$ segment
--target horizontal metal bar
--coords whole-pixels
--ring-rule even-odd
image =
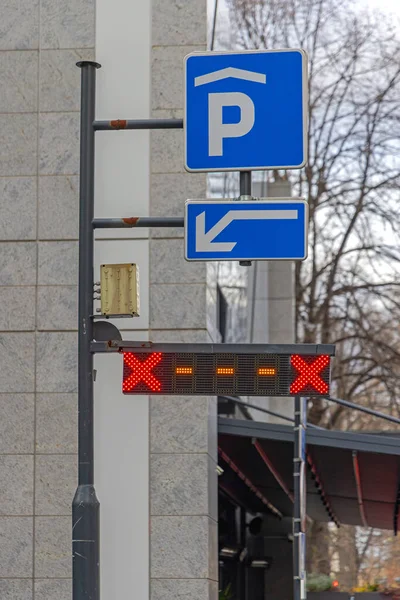
[[[400,419],[390,415],[356,404],[352,402],[336,398],[328,397],[326,399],[330,401],[351,409],[356,410],[394,423],[400,424]]]
[[[219,396],[222,398],[226,399],[230,402],[249,408],[262,412],[289,422],[294,423],[294,419],[291,418],[279,413],[270,410],[238,399],[230,396]]]
[[[331,344],[217,344],[173,343],[158,343],[138,341],[120,340],[112,340],[105,342],[101,342],[93,341],[91,345],[92,352],[112,352],[135,351],[155,352],[222,353],[261,354],[278,354],[289,355],[293,354],[306,355],[325,355],[334,356],[335,350],[335,346]]]
[[[116,228],[152,227],[184,227],[184,217],[128,217],[126,218],[101,218],[93,219],[92,223],[93,229]]]
[[[118,119],[108,121],[104,120],[93,122],[93,127],[95,131],[116,130],[128,130],[173,129],[183,129],[183,119],[156,119],[152,118],[150,119],[138,119],[134,120]]]
[[[345,450],[356,450],[363,452],[400,456],[400,450],[399,437],[392,437],[382,436],[381,432],[375,435],[370,433],[345,432],[337,430],[324,430],[313,428],[312,431],[307,429],[307,445],[322,446],[335,449],[339,448]],[[245,437],[255,437],[261,439],[274,440],[288,442],[293,442],[293,428],[289,425],[282,425],[246,420],[218,418],[218,428],[220,433]]]
[[[226,399],[231,402],[237,404],[246,408],[250,408],[281,419],[289,422],[294,423],[294,419],[286,416],[282,414],[265,408],[260,406],[243,401],[233,397],[224,395],[218,397]],[[307,422],[307,427],[314,429],[318,429],[323,430],[324,428],[308,423]]]

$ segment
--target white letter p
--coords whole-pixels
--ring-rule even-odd
[[[248,95],[240,92],[228,92],[224,93],[210,93],[208,97],[209,107],[209,156],[223,156],[223,139],[241,137],[250,132],[254,125],[255,117],[254,103]],[[240,119],[238,123],[226,124],[223,123],[223,107],[236,106],[240,108]]]

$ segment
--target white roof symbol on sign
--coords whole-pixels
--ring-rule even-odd
[[[262,73],[255,72],[236,68],[232,67],[222,69],[203,75],[199,76],[194,79],[194,83],[195,87],[228,78],[230,77],[264,84],[266,83],[266,75]]]

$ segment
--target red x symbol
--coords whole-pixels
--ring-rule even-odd
[[[152,392],[161,391],[161,382],[153,375],[152,371],[157,364],[162,360],[162,353],[153,353],[149,355],[144,355],[147,357],[143,362],[133,353],[124,353],[124,367],[123,386],[122,391],[125,393],[130,392],[141,382],[145,383]]]
[[[312,362],[306,362],[303,357],[296,355],[291,355],[291,363],[298,373],[297,378],[292,383],[290,387],[290,393],[295,395],[306,388],[309,384],[315,391],[321,394],[327,394],[329,390],[329,385],[321,378],[320,374],[324,368],[328,366],[330,361],[330,357],[326,355],[321,355]]]

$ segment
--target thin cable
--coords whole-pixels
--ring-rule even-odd
[[[384,413],[370,409],[342,399],[328,397],[326,400],[333,402],[351,409],[357,410],[365,413],[400,425],[400,419]]]
[[[294,423],[294,419],[287,417],[286,416],[264,408],[237,399],[229,396],[219,396],[226,399],[232,402],[245,407],[255,409],[270,415],[273,416],[280,418],[289,422]]]
[[[247,402],[228,396],[221,396],[219,397],[224,398],[232,402],[245,407],[254,409],[289,422],[294,424],[294,419],[286,416],[280,413],[275,412]],[[308,423],[306,426],[315,429],[325,429]]]

